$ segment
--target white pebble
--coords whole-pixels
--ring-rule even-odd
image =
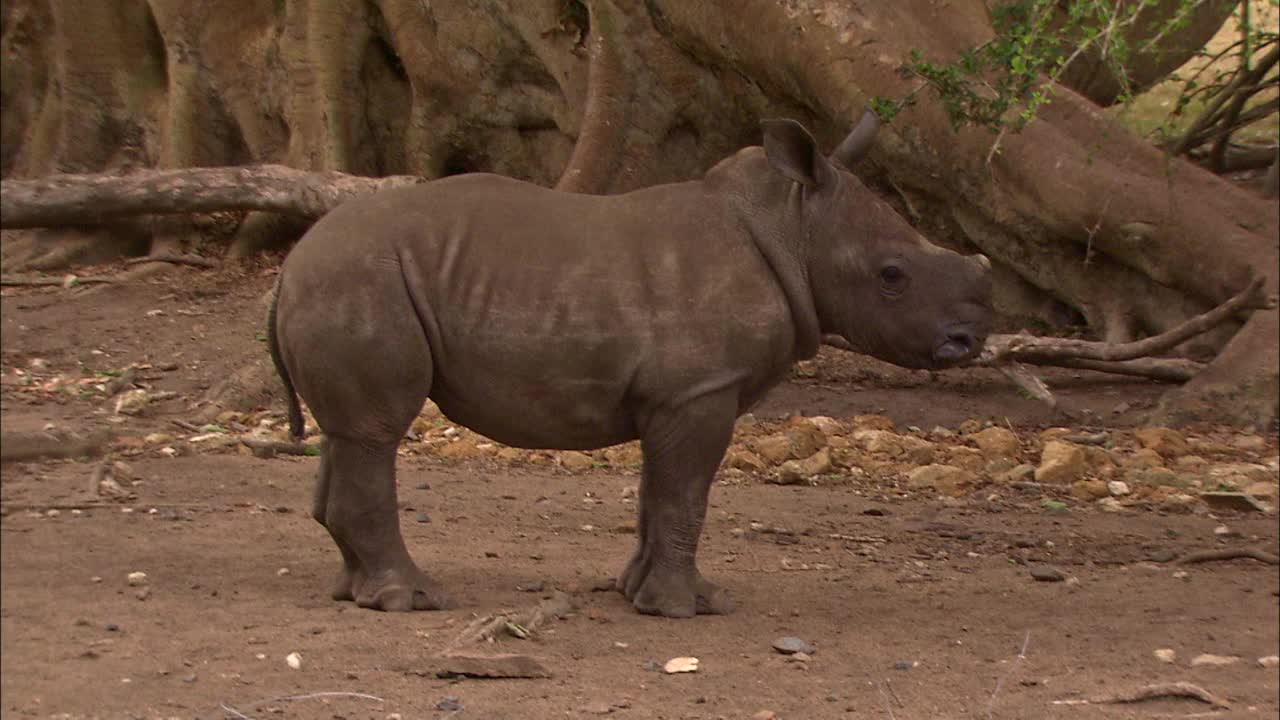
[[[1272,655],[1258,658],[1257,662],[1260,667],[1267,668],[1272,668],[1280,666],[1280,656]]]
[[[127,583],[131,586],[137,586],[145,584],[147,581],[147,573],[138,571],[140,572],[132,572],[127,575]]]
[[[276,574],[281,577],[286,576],[290,574],[290,569],[286,567],[282,567],[277,570]]]
[[[286,663],[291,669],[300,670],[302,663],[302,659],[299,653],[295,651],[290,653],[285,659]]]
[[[1206,666],[1222,666],[1234,664],[1239,662],[1241,658],[1237,656],[1224,656],[1205,653],[1191,659],[1191,667]]]
[[[1176,659],[1176,651],[1170,648],[1161,648],[1154,651],[1154,655],[1158,661],[1165,663],[1174,663]]]
[[[664,665],[664,672],[668,674],[689,673],[697,672],[699,668],[699,659],[695,657],[676,657],[667,661]]]

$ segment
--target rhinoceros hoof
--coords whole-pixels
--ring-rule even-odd
[[[724,589],[700,577],[691,583],[675,580],[671,575],[663,576],[651,572],[640,584],[630,599],[639,613],[678,618],[691,617],[697,614],[726,614],[734,610],[734,604]]]
[[[368,578],[352,578],[347,584],[346,597],[340,597],[344,581],[340,579],[334,595],[335,599],[354,599],[359,607],[374,609],[390,612],[402,612],[418,610],[436,610],[456,607],[456,602],[444,588],[421,571],[415,568],[407,571],[387,571]]]

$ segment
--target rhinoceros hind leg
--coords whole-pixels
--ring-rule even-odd
[[[712,480],[730,440],[737,401],[734,393],[726,391],[694,399],[675,409],[658,411],[645,423],[642,432],[643,467],[637,525],[638,547],[618,580],[618,588],[640,613],[689,618],[696,614],[718,614],[730,612],[734,606],[725,591],[702,577],[696,566],[695,557]]]
[[[330,533],[343,556],[344,566],[334,591],[334,599],[354,599],[359,606],[388,611],[428,610],[453,607],[455,603],[444,589],[415,565],[406,548],[400,530],[396,498],[394,467],[398,442],[373,445],[327,434],[322,456],[321,475],[317,490],[323,489],[327,495],[322,522]]]

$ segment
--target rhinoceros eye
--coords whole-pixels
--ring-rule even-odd
[[[896,264],[890,263],[882,267],[880,271],[881,287],[882,292],[888,295],[898,295],[905,289],[906,283],[906,273]]]

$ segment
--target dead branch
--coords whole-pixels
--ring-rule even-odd
[[[1186,682],[1176,682],[1150,685],[1113,694],[1086,699],[1054,701],[1054,704],[1067,705],[1110,704],[1125,704],[1170,697],[1178,697],[1195,699],[1218,708],[1225,709],[1231,707],[1227,701],[1196,685]]]
[[[478,643],[495,641],[499,635],[507,634],[520,639],[527,639],[535,635],[547,621],[564,617],[572,610],[572,604],[568,595],[557,590],[532,609],[516,613],[503,613],[478,617],[466,626],[458,635],[441,653],[448,654],[461,647]]]
[[[993,336],[988,338],[986,349],[971,365],[995,365],[1008,359],[1027,363],[1052,365],[1063,359],[1120,362],[1143,358],[1169,349],[1216,326],[1242,310],[1272,307],[1274,302],[1263,294],[1264,279],[1260,277],[1254,279],[1244,290],[1218,306],[1158,335],[1128,343],[1110,343],[1062,338],[1045,338],[1022,334]]]
[[[1280,565],[1280,557],[1264,551],[1252,548],[1226,548],[1211,550],[1199,551],[1188,554],[1178,559],[1178,564],[1189,564],[1245,558],[1254,559],[1270,565]]]
[[[57,175],[31,180],[5,180],[0,183],[0,227],[10,229],[94,224],[147,213],[163,215],[241,210],[259,210],[311,218],[320,217],[344,201],[384,189],[423,183],[424,178],[414,176],[364,177],[335,172],[310,172],[279,165],[259,165],[136,172],[128,175],[97,174]]]
[[[91,276],[82,277],[73,275],[69,275],[62,278],[25,278],[13,276],[0,276],[0,286],[36,287],[45,286],[60,286],[66,288],[74,287],[78,285],[116,283],[116,279],[107,277]]]
[[[1246,289],[1222,304],[1161,334],[1133,342],[1116,344],[1067,338],[1042,337],[1025,334],[1000,334],[988,336],[983,353],[965,365],[971,367],[993,367],[1001,370],[1031,395],[1052,405],[1047,389],[1039,379],[1018,364],[1065,367],[1142,377],[1169,382],[1184,382],[1195,376],[1205,365],[1188,359],[1149,357],[1155,353],[1162,352],[1212,328],[1243,310],[1271,307],[1276,301],[1263,295],[1263,278],[1255,278]],[[828,335],[823,338],[824,344],[847,350],[855,350],[843,337]]]
[[[191,254],[159,254],[125,260],[125,265],[132,265],[148,263],[165,263],[192,266],[202,268],[212,268],[217,267],[219,263],[214,260]]]

